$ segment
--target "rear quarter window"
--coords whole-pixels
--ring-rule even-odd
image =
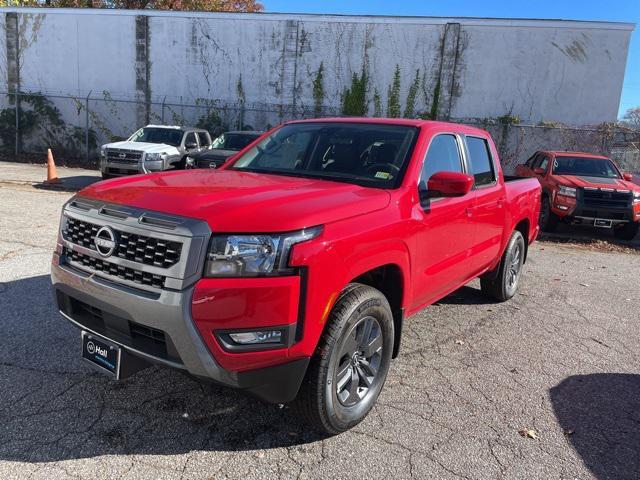
[[[489,147],[488,141],[484,138],[467,136],[466,140],[469,156],[470,168],[470,172],[474,177],[476,187],[480,187],[493,184],[496,180],[495,171]]]

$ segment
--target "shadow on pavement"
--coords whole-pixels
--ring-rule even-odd
[[[435,303],[437,304],[452,305],[477,305],[494,304],[496,302],[488,296],[482,293],[480,289],[468,286],[464,286]]]
[[[618,240],[614,235],[612,229],[607,229],[573,225],[559,224],[555,233],[541,233],[539,239],[542,242],[548,241],[556,243],[564,243],[584,245],[588,247],[592,246],[595,248],[602,247],[603,242],[610,244],[613,248],[620,247],[623,249],[633,249],[640,250],[640,233],[631,241]]]
[[[571,376],[550,390],[552,405],[560,426],[564,429],[567,439],[582,458],[584,463],[599,480],[640,479],[640,375],[607,373]]]
[[[71,192],[78,191],[90,185],[102,180],[102,178],[98,176],[84,175],[77,175],[79,176],[60,177],[60,183],[50,185],[45,183],[34,184],[34,187],[38,189],[55,190],[69,191]]]
[[[61,317],[53,306],[48,275],[0,284],[0,442],[0,459],[25,462],[47,462],[112,454],[177,454],[197,450],[232,451],[262,449],[308,443],[323,438],[299,422],[288,409],[264,403],[240,392],[202,383],[179,371],[161,367],[151,367],[122,382],[117,382],[94,370],[80,358],[80,332]]]

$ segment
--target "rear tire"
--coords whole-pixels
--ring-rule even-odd
[[[548,196],[544,195],[542,201],[539,217],[539,223],[540,227],[543,232],[551,232],[555,231],[559,222],[559,218],[551,209],[551,204],[550,200]]]
[[[306,374],[297,397],[292,404],[293,411],[307,423],[322,432],[333,435],[343,432],[355,426],[365,418],[375,403],[383,387],[390,365],[394,339],[394,325],[391,309],[387,300],[381,292],[369,286],[353,283],[344,288],[330,315],[324,332]]]
[[[618,239],[628,241],[630,241],[634,239],[638,233],[640,229],[640,222],[629,222],[620,227],[614,229],[614,236]]]
[[[519,283],[526,250],[525,241],[521,232],[516,230],[513,233],[506,248],[498,268],[497,276],[494,278],[481,278],[481,288],[482,292],[500,302],[506,301],[512,298],[516,293]]]

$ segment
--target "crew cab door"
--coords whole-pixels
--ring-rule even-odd
[[[464,137],[468,170],[474,177],[474,202],[469,219],[474,226],[475,237],[469,264],[470,273],[476,273],[488,266],[500,255],[504,228],[506,223],[506,198],[504,182],[498,177],[497,154],[492,148],[492,144],[486,137],[465,135]]]
[[[464,196],[447,198],[431,198],[414,206],[413,218],[419,221],[416,234],[416,247],[413,292],[415,307],[421,306],[440,297],[460,284],[469,274],[468,260],[473,243],[474,236],[473,227],[469,220],[469,214],[473,206],[475,193],[471,192]],[[463,147],[459,135],[443,133],[433,137],[424,159],[419,182],[420,188],[426,189],[427,181],[434,174],[442,171],[465,172],[465,167],[462,158]]]

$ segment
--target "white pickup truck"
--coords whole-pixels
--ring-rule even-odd
[[[134,133],[128,140],[106,144],[101,147],[100,156],[100,170],[104,179],[125,175],[155,172],[171,169],[180,169],[184,168],[187,155],[196,153],[210,148],[212,142],[209,132],[203,129],[175,126],[147,125]]]

